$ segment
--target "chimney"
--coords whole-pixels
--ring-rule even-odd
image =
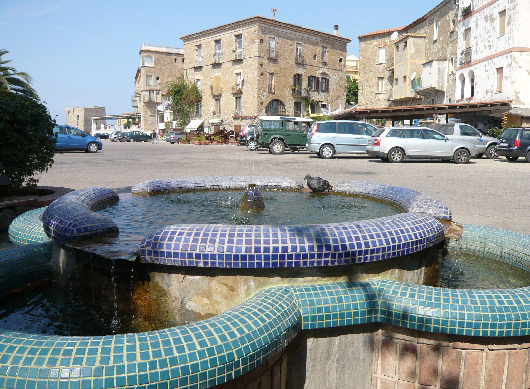
[[[334,25],[334,35],[338,36],[338,31],[339,25]]]

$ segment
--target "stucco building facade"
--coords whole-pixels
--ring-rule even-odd
[[[135,88],[132,104],[135,111],[141,115],[139,126],[145,132],[151,133],[153,131],[161,132],[167,125],[172,127],[171,114],[168,109],[166,102],[163,96],[168,83],[183,75],[184,63],[184,54],[182,49],[170,47],[143,44],[139,52],[141,63],[137,70],[135,77]]]
[[[197,83],[202,95],[202,100],[196,116],[204,120],[204,126],[214,131],[222,128],[236,132],[259,115],[276,115],[307,116],[306,102],[310,113],[325,113],[345,107],[346,86],[346,47],[349,39],[333,34],[321,32],[264,17],[256,16],[181,37],[184,44],[184,72],[188,80]]]
[[[92,121],[92,118],[97,117],[104,117],[106,113],[105,107],[94,106],[92,107],[71,107],[65,109],[66,124],[70,126],[78,128],[87,133],[90,134],[99,129],[106,130],[106,119]]]
[[[511,107],[504,117],[504,124],[508,126],[530,126],[530,38],[530,2],[526,0],[473,0],[462,0],[460,4],[458,28],[458,62],[456,70],[456,89],[455,98],[460,101],[496,101],[511,100]]]

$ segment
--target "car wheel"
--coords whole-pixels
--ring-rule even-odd
[[[492,145],[488,146],[486,150],[486,154],[487,158],[492,159],[498,158],[497,147],[496,143]]]
[[[87,146],[87,147],[86,151],[90,153],[94,153],[98,151],[99,150],[99,146],[94,142],[90,142]]]
[[[320,157],[325,159],[329,159],[333,157],[335,153],[335,150],[333,146],[328,144],[321,146],[319,153]]]
[[[530,162],[530,151],[528,151],[525,158],[527,162]]]
[[[257,141],[253,140],[249,140],[248,143],[247,147],[249,151],[253,151],[257,150],[258,146],[258,145]]]
[[[285,143],[282,141],[278,139],[277,139],[270,143],[269,149],[272,154],[277,155],[283,154],[285,150]]]
[[[470,153],[468,150],[464,149],[459,149],[455,151],[453,158],[455,164],[465,164],[469,162],[470,158]]]
[[[388,161],[392,163],[399,163],[403,161],[405,157],[405,153],[404,150],[398,147],[393,147],[388,153]]]
[[[511,162],[517,161],[518,157],[516,156],[506,156],[506,159]]]

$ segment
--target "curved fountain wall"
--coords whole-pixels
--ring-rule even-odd
[[[66,337],[39,335],[0,330],[0,387],[40,387],[45,384],[49,388],[68,387],[147,387],[151,384],[159,384],[171,387],[209,387],[233,380],[258,366],[282,350],[300,331],[376,323],[435,334],[450,334],[473,337],[530,337],[530,288],[510,290],[454,290],[409,284],[386,280],[358,282],[341,282],[311,285],[274,287],[261,291],[241,305],[212,318],[184,326],[144,333],[97,337]],[[518,240],[520,245],[503,247],[504,256],[518,258],[517,262],[528,268],[530,261],[530,237],[494,229],[505,240]],[[417,194],[407,194],[397,196],[404,209],[418,209],[450,218],[443,206]],[[489,239],[493,231],[465,226],[462,250]],[[27,270],[43,265],[28,261]],[[357,185],[345,185],[341,189],[353,191]],[[413,215],[423,219],[427,215]],[[467,235],[468,228],[472,235]]]

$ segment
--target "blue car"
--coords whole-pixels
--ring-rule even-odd
[[[102,149],[102,144],[100,140],[84,132],[77,128],[65,125],[59,125],[54,127],[53,133],[56,138],[56,150],[81,150],[87,152],[94,153]]]

